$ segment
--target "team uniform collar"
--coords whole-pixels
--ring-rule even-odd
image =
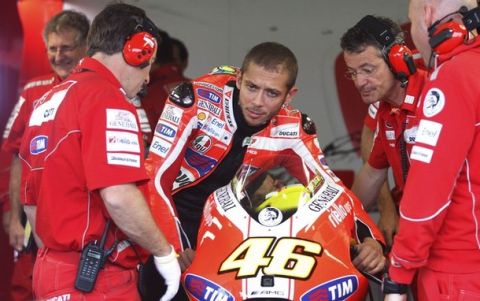
[[[117,87],[123,91],[123,89],[119,81],[109,69],[96,59],[89,57],[87,57],[82,59],[72,72],[73,73],[77,73],[89,71],[98,73],[99,74],[110,82]]]
[[[441,55],[437,56],[438,64],[440,64],[450,59],[458,54],[473,48],[477,48],[480,47],[480,38],[477,36],[474,41],[468,44],[463,44],[455,48],[455,49],[448,53]]]
[[[426,78],[426,71],[417,68],[417,72],[409,77],[408,84],[406,88],[406,94],[404,99],[400,107],[391,107],[390,114],[396,114],[401,111],[415,112],[420,94]]]

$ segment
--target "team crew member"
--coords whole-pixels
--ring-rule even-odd
[[[466,11],[477,6],[475,0],[411,0],[409,4],[409,17],[412,23],[411,31],[413,40],[428,65],[433,68],[423,90],[418,110],[420,115],[416,141],[410,155],[411,166],[400,207],[400,227],[393,244],[389,274],[392,281],[398,284],[410,284],[417,271],[418,300],[480,300],[480,234],[479,230],[480,210],[480,87],[477,82],[480,75],[480,39],[467,31],[477,29],[480,11]],[[397,285],[392,289],[390,280],[386,282],[389,293],[403,293],[404,286]],[[388,294],[386,300],[405,300],[405,295]],[[463,26],[462,15],[465,19],[467,29]]]
[[[85,56],[86,50],[86,40],[89,28],[89,22],[87,18],[83,13],[67,10],[61,12],[53,17],[46,25],[43,32],[43,37],[47,50],[47,56],[51,66],[53,73],[45,75],[32,79],[24,86],[23,91],[10,117],[4,132],[4,140],[2,148],[13,155],[10,176],[10,201],[12,209],[12,216],[10,220],[10,242],[13,247],[18,250],[22,250],[24,241],[24,230],[21,221],[20,189],[21,165],[18,156],[21,140],[26,127],[35,102],[39,98],[62,80],[66,78],[81,58]]]
[[[426,74],[422,71],[415,69],[411,52],[404,44],[399,26],[389,19],[367,15],[345,33],[341,40],[341,46],[344,52],[344,58],[348,69],[346,75],[353,80],[365,104],[373,104],[380,100],[380,104],[376,114],[377,122],[376,134],[368,161],[364,165],[357,176],[352,188],[353,192],[361,199],[364,204],[374,203],[380,191],[379,204],[380,217],[379,225],[386,238],[387,244],[391,246],[393,234],[396,232],[398,215],[396,208],[398,204],[408,170],[408,155],[414,142],[416,130],[416,106]],[[390,193],[386,184],[387,172],[391,165],[395,181],[394,196]]]
[[[143,167],[143,145],[135,108],[128,100],[136,95],[144,83],[148,83],[150,67],[156,52],[156,29],[143,10],[126,4],[113,4],[108,6],[95,17],[87,41],[87,53],[90,57],[83,59],[68,79],[53,88],[39,100],[30,118],[21,147],[20,155],[25,167],[29,169],[25,186],[26,202],[37,201],[37,231],[45,247],[39,250],[34,271],[34,291],[37,299],[69,299],[96,300],[101,299],[140,300],[137,290],[137,268],[143,247],[154,255],[156,267],[166,280],[168,289],[162,300],[170,300],[178,288],[180,270],[174,251],[156,225],[142,193],[137,186],[148,179]],[[105,265],[98,275],[91,292],[86,284],[92,283],[82,268],[81,251],[86,257]],[[92,244],[105,251],[105,255],[92,256]]]
[[[4,182],[9,184],[9,197],[11,216],[7,232],[9,236],[10,244],[18,251],[23,251],[17,256],[12,282],[12,299],[17,300],[32,300],[32,274],[35,255],[35,244],[30,244],[28,250],[24,250],[25,233],[24,226],[24,216],[20,199],[21,164],[18,156],[21,140],[35,101],[57,84],[68,75],[81,58],[85,56],[86,50],[86,39],[89,28],[89,21],[85,15],[74,11],[66,10],[54,16],[46,25],[43,32],[43,37],[47,50],[47,56],[53,72],[30,80],[25,86],[7,124],[4,134],[3,151],[12,157],[10,165],[9,181]],[[28,213],[31,207],[27,204],[24,208]],[[41,245],[36,236],[37,245]],[[29,224],[34,225],[34,221]]]
[[[329,168],[321,163],[323,156],[319,147],[313,122],[305,115],[289,106],[298,89],[294,86],[298,69],[296,59],[293,53],[283,45],[267,41],[252,48],[246,57],[240,70],[225,66],[214,69],[211,73],[179,86],[172,92],[158,123],[147,163],[147,170],[153,180],[150,184],[151,200],[155,209],[154,214],[169,239],[179,252],[188,248],[195,248],[200,221],[204,204],[208,196],[216,189],[227,184],[241,164],[245,154],[259,151],[272,153],[293,152],[299,156],[310,156],[318,168]],[[358,247],[359,255],[356,263],[365,270],[374,271],[383,266],[382,246],[371,235]],[[187,250],[182,257],[186,266],[191,253]]]

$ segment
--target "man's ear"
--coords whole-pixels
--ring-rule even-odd
[[[284,105],[288,105],[291,102],[298,91],[298,88],[295,86],[293,86],[287,93],[285,100]]]
[[[423,7],[424,13],[424,20],[423,20],[425,28],[428,28],[436,21],[433,19],[435,11],[435,7],[434,6],[429,4],[425,4]]]
[[[240,90],[242,78],[242,71],[240,70],[237,71],[236,80],[236,85],[237,89],[239,89]]]

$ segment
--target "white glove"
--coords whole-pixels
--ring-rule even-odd
[[[168,301],[172,299],[176,294],[179,288],[180,282],[181,272],[179,264],[173,246],[172,251],[169,255],[163,256],[154,256],[154,261],[156,268],[160,274],[165,280],[165,283],[167,287],[165,294],[161,297],[160,301]]]
[[[407,299],[407,295],[405,294],[386,294],[384,298],[384,301],[406,301]]]

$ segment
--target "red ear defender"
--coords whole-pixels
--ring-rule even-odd
[[[140,32],[135,32],[132,36],[128,37],[124,45],[123,52],[123,56],[125,60],[129,65],[141,68],[144,68],[150,64],[151,59],[154,55],[157,48],[157,43],[155,38],[151,34],[147,32],[142,31]]]
[[[393,44],[390,48],[387,55],[388,57],[388,61],[395,74],[402,78],[407,78],[412,75],[416,72],[416,67],[414,62],[413,55],[412,51],[404,44],[399,43],[397,44]]]
[[[464,42],[468,32],[464,25],[453,21],[450,21],[433,27],[429,29],[429,34],[430,38],[429,43],[433,50],[438,54],[444,54],[449,52]]]

